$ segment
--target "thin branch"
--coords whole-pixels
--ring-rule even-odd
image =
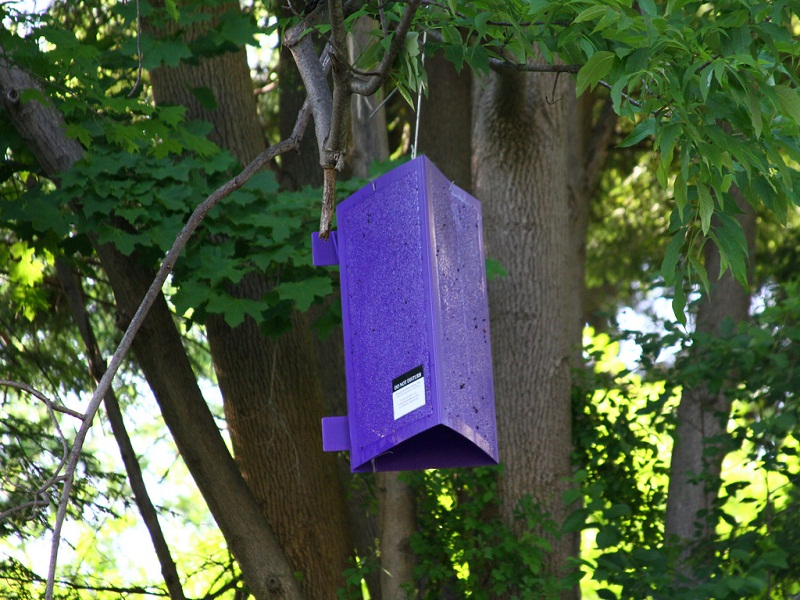
[[[621,97],[625,99],[629,103],[634,106],[638,108],[642,108],[642,102],[635,100],[626,93],[621,93]],[[607,82],[603,80],[599,80],[598,85],[599,85],[607,89],[611,90],[613,86]],[[652,112],[656,117],[659,111],[657,110]]]
[[[406,36],[412,23],[421,0],[409,0],[399,21],[395,28],[390,46],[374,75],[365,80],[353,79],[350,84],[350,92],[366,96],[374,94],[381,87],[405,42]]]
[[[516,71],[521,72],[558,73],[569,73],[574,74],[578,73],[582,65],[572,64],[531,64],[517,63],[490,57],[489,62],[490,67],[494,70],[500,72]]]
[[[137,506],[150,535],[156,555],[159,561],[163,578],[172,600],[186,600],[175,562],[172,557],[167,541],[160,526],[157,511],[150,498],[135,451],[126,429],[118,400],[114,390],[110,388],[104,399],[107,417],[120,452],[134,497]],[[63,259],[56,259],[56,272],[65,294],[69,307],[82,339],[88,356],[90,372],[95,381],[100,381],[106,370],[105,362],[96,339],[86,308],[80,282]]]
[[[85,423],[86,415],[58,406],[45,395],[29,385],[0,378],[0,387],[9,387],[27,392],[43,402],[46,406],[62,448],[61,458],[52,475],[36,490],[32,492],[33,499],[29,501],[10,508],[0,514],[0,521],[5,519],[14,514],[47,505],[49,502],[45,493],[51,488],[65,479],[65,475],[60,474],[68,463],[69,449],[64,435],[59,425],[55,412],[62,412],[80,419]]]
[[[385,0],[378,0],[378,5],[380,21],[382,30],[385,37],[388,37],[389,33],[388,26],[386,18],[385,9]]]
[[[323,149],[324,153],[320,156],[322,167],[329,171],[333,169],[338,171],[342,168],[349,130],[349,124],[348,120],[351,94],[350,87],[351,73],[348,68],[347,56],[336,52],[331,55],[333,78],[333,89],[330,122]],[[343,6],[341,0],[328,0],[328,5],[331,30],[332,44],[334,48],[345,48],[347,34],[344,22]],[[335,185],[335,172],[332,180]],[[320,235],[324,232],[321,228]]]
[[[79,412],[57,404],[52,401],[45,395],[34,388],[30,385],[14,381],[4,379],[0,379],[0,387],[10,387],[24,391],[34,396],[43,402],[51,410],[58,412],[83,420],[85,416],[84,414]]]
[[[44,485],[38,490],[34,494],[35,499],[12,507],[4,512],[0,513],[0,521],[1,521],[17,513],[22,512],[28,509],[36,509],[43,506],[46,506],[50,502],[45,498],[41,500],[37,497],[43,495],[44,491],[63,480],[63,477],[59,476],[54,476]],[[59,470],[64,464],[59,465]]]
[[[342,0],[328,0],[329,21],[331,26],[331,45],[335,51],[331,55],[333,78],[333,88],[329,126],[320,155],[320,162],[324,171],[324,181],[319,233],[320,239],[328,239],[334,211],[337,175],[343,166],[349,131],[349,111],[351,94],[350,87],[351,74],[346,56],[336,50],[346,48],[346,33]]]

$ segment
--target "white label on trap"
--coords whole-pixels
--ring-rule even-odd
[[[393,394],[392,395],[394,418],[396,420],[409,413],[425,405],[425,390],[423,370],[421,365],[392,381]]]

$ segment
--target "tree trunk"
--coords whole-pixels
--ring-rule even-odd
[[[313,598],[333,598],[342,583],[342,574],[352,550],[343,493],[337,477],[334,457],[321,451],[320,420],[325,413],[321,386],[315,368],[315,353],[305,316],[295,314],[291,331],[274,340],[263,335],[256,323],[249,318],[237,328],[228,327],[222,316],[210,316],[207,325],[208,338],[224,401],[226,419],[231,435],[237,462],[274,530],[307,596]],[[185,90],[198,87],[210,87],[218,101],[215,110],[195,112],[199,105],[189,103],[188,118],[204,118],[213,124],[213,141],[233,152],[242,163],[247,163],[266,147],[257,116],[244,50],[198,61],[198,66],[184,65],[154,69],[152,80],[156,100],[170,105],[187,101]],[[261,300],[272,286],[263,274],[252,273],[230,291],[238,297]],[[225,7],[238,11],[238,4]]]
[[[200,391],[165,300],[160,295],[132,344],[133,350],[158,402],[165,421],[187,466],[240,566],[250,590],[259,600],[277,597],[300,600],[301,595],[283,554],[232,458]],[[6,64],[0,55],[0,86],[3,90],[4,107],[22,136],[28,141],[38,161],[48,176],[57,179],[60,171],[68,168],[82,157],[82,150],[76,142],[66,137],[61,116],[53,108],[34,101],[23,103],[18,101],[25,89],[38,87],[32,77]],[[133,315],[154,277],[136,262],[135,256],[126,257],[109,245],[94,244],[117,300],[118,318],[124,322]]]
[[[569,182],[583,176],[581,163],[570,163],[569,118],[575,92],[565,77],[554,87],[553,77],[512,72],[494,73],[486,77],[476,92],[473,162],[474,193],[483,201],[487,254],[501,261],[509,276],[490,283],[489,291],[500,458],[506,467],[500,483],[506,520],[512,522],[515,505],[528,494],[560,524],[567,514],[560,498],[571,473],[571,362],[580,343],[580,303],[574,292],[583,270],[577,259],[575,236]],[[554,549],[545,568],[553,576],[566,572],[568,559],[577,553],[577,536],[571,534],[551,541]]]
[[[674,436],[665,524],[666,538],[676,536],[682,544],[696,544],[700,549],[714,532],[716,521],[710,514],[705,519],[697,513],[709,510],[714,506],[718,497],[721,466],[725,455],[723,451],[708,453],[705,442],[725,433],[731,408],[729,390],[723,389],[716,393],[710,392],[705,385],[683,391],[677,415],[678,422]],[[695,331],[712,336],[721,336],[723,324],[727,322],[739,323],[749,318],[750,292],[734,279],[728,270],[718,281],[712,283],[710,293],[699,306]],[[756,216],[753,209],[736,188],[731,188],[741,212],[739,219],[745,234],[751,259],[747,270],[752,273],[755,253]],[[720,270],[720,256],[716,245],[709,243],[705,246],[705,266],[711,278]],[[683,573],[688,575],[688,569],[681,567]]]
[[[348,150],[348,167],[354,177],[365,178],[369,175],[369,168],[375,161],[386,161],[389,157],[388,138],[385,111],[381,104],[383,95],[379,93],[369,97],[353,94],[351,101],[351,129],[352,133]],[[375,40],[371,33],[378,24],[374,19],[362,17],[357,20],[348,36],[348,48],[351,64],[355,64],[359,57]]]
[[[472,160],[472,72],[465,68],[458,74],[454,66],[441,54],[436,54],[427,58],[425,64],[428,80],[428,95],[423,97],[421,107],[419,137],[417,141],[419,152],[425,155],[440,168],[443,174],[467,192],[471,192],[473,183],[471,166]]]

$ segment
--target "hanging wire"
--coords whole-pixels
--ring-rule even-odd
[[[143,66],[143,61],[141,41],[142,35],[142,18],[140,6],[140,0],[136,0],[137,35],[137,48],[138,64],[137,77],[133,87],[127,97],[128,98],[134,97],[137,92],[142,80]]]
[[[419,139],[419,131],[421,107],[422,96],[424,88],[424,82],[420,81],[417,101],[415,121],[414,142],[412,145],[412,149],[411,156],[412,160],[416,158],[417,154],[417,147]],[[425,46],[427,38],[427,31],[423,31],[423,46],[420,65],[422,69],[424,69],[425,55]]]

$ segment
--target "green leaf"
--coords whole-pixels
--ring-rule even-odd
[[[629,147],[638,143],[647,137],[655,135],[655,120],[652,116],[637,124],[628,136],[620,143],[619,147]]]
[[[687,196],[687,192],[688,186],[681,172],[676,175],[673,186],[674,199],[680,215],[682,213],[688,201]]]
[[[565,520],[562,526],[562,532],[570,532],[579,531],[585,527],[586,520],[590,513],[589,509],[580,509],[570,514]]]
[[[710,289],[710,286],[706,268],[695,256],[689,256],[688,259],[689,260],[690,276],[692,273],[700,279],[703,288],[707,293]]]
[[[245,298],[235,298],[223,293],[211,294],[207,307],[208,312],[219,314],[223,315],[226,322],[230,327],[235,328],[243,322],[246,315],[248,315],[258,319],[264,308],[264,303],[259,301]]]
[[[800,124],[800,98],[796,90],[786,85],[776,85],[775,90],[781,112],[788,116],[798,124]]]
[[[661,152],[661,156],[657,170],[657,179],[662,187],[666,188],[668,184],[668,179],[672,163],[675,144],[677,138],[681,132],[681,128],[677,123],[672,123],[659,128],[656,138],[656,142]]]
[[[684,231],[680,229],[673,237],[668,245],[661,267],[661,273],[667,285],[674,285],[678,279],[676,279],[677,273],[676,269],[680,256],[680,251],[684,243]]]
[[[165,9],[170,18],[174,21],[178,22],[180,18],[180,14],[178,9],[176,0],[165,0]]]
[[[606,549],[619,543],[621,536],[619,531],[616,527],[610,526],[605,526],[598,532],[595,540],[598,549]]]
[[[489,10],[478,14],[476,17],[474,22],[475,28],[478,34],[479,38],[485,38],[488,28],[487,23],[493,15]]]
[[[632,516],[632,510],[630,506],[622,503],[618,503],[610,507],[604,514],[605,518],[609,520],[613,520],[625,516]]]
[[[315,276],[299,282],[283,282],[276,286],[275,290],[281,300],[289,300],[294,302],[298,310],[303,311],[307,310],[311,305],[316,297],[324,298],[332,292],[331,279],[327,276]]]
[[[763,126],[762,119],[762,115],[760,101],[760,97],[754,89],[749,88],[747,97],[748,101],[748,106],[755,137],[758,138],[761,136]]]
[[[212,90],[207,87],[193,87],[189,89],[205,110],[213,110],[217,108],[217,100]]]
[[[704,235],[709,233],[711,222],[711,218],[714,213],[714,202],[708,186],[704,184],[697,184],[699,211],[701,222],[701,228]]]
[[[639,0],[638,5],[644,14],[649,17],[653,17],[657,15],[657,9],[653,0]]]
[[[485,261],[487,280],[490,281],[508,276],[508,272],[498,260],[487,257]]]
[[[747,285],[747,268],[746,264],[749,257],[747,242],[744,232],[738,220],[731,216],[719,212],[718,217],[721,224],[714,229],[711,236],[717,244],[720,252],[720,277],[729,267],[735,279],[743,285]]]
[[[567,506],[568,506],[581,499],[583,495],[583,492],[580,487],[574,487],[564,491],[562,495],[562,503]]]
[[[591,6],[580,13],[573,21],[573,23],[577,23],[594,20],[598,18],[605,14],[607,7],[602,4],[596,4]]]
[[[713,68],[714,64],[712,63],[707,66],[701,71],[699,75],[700,83],[700,89],[701,95],[703,102],[707,101],[708,94],[714,72]]]
[[[590,59],[581,68],[577,74],[576,89],[576,94],[580,95],[584,91],[588,88],[594,88],[601,79],[609,73],[616,58],[615,53],[608,51],[598,51],[592,55]]]
[[[685,312],[686,304],[686,296],[683,284],[683,274],[681,270],[674,287],[674,292],[672,304],[673,313],[677,321],[682,325],[686,325],[686,316]]]

